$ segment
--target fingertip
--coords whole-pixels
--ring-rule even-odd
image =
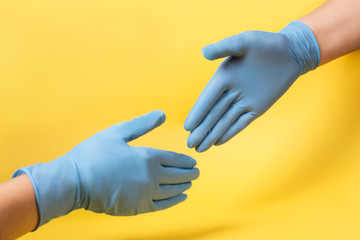
[[[152,112],[152,113],[157,115],[158,119],[158,122],[156,122],[160,125],[165,122],[166,118],[166,117],[165,113],[161,110],[156,110]]]
[[[195,149],[196,152],[201,153],[203,152],[201,148],[197,147]]]
[[[173,201],[171,205],[172,206],[173,206],[185,201],[187,199],[188,195],[184,193],[182,193],[176,196],[171,199]]]
[[[193,158],[187,155],[182,155],[186,157],[185,158],[184,160],[186,160],[186,166],[182,167],[185,168],[190,168],[190,169],[195,167],[197,165],[197,161]]]
[[[191,134],[190,134],[187,140],[187,145],[189,148],[193,148],[194,146],[194,141]]]
[[[180,193],[179,199],[181,202],[186,200],[188,196],[187,194],[183,193],[181,195]]]
[[[174,202],[170,205],[173,206],[177,205],[183,202],[187,199],[188,195],[184,193],[182,193],[176,196],[172,199],[173,201]]]
[[[128,142],[138,138],[158,127],[165,121],[165,115],[163,111],[159,110],[155,110],[147,113],[143,115],[122,123],[114,125],[114,126],[110,128],[116,130],[120,138],[126,142]]]
[[[154,126],[157,127],[161,126],[165,121],[166,120],[166,116],[164,112],[161,110],[155,110],[150,113],[154,118],[155,119],[155,123]]]
[[[192,167],[195,167],[197,164],[197,162],[194,158],[190,157],[191,161]]]
[[[211,146],[207,147],[205,147],[200,145],[195,148],[195,149],[198,153],[202,153],[209,149]]]
[[[189,182],[184,184],[184,189],[183,187],[182,192],[184,192],[188,190],[192,187],[192,182]]]
[[[212,61],[215,60],[213,53],[211,44],[207,46],[206,46],[203,48],[201,50],[202,53],[205,58]]]
[[[184,129],[187,131],[191,131],[195,128],[193,123],[189,120],[188,121],[188,117],[185,121],[184,125]]]
[[[192,182],[187,182],[189,183],[185,183],[181,184],[184,185],[183,188],[182,190],[181,188],[182,192],[183,193],[188,190],[192,187]]]
[[[163,210],[174,206],[186,200],[187,198],[187,194],[182,193],[174,197],[168,199],[156,201],[154,201],[154,204],[155,210]]]
[[[200,172],[198,168],[194,168],[196,175],[195,173],[195,178],[192,180],[195,180],[199,178],[200,174]]]

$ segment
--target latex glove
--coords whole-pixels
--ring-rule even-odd
[[[20,169],[15,173],[14,177],[25,173],[30,177],[36,193],[40,219],[38,227],[56,217],[62,216],[76,209],[83,208],[98,213],[105,213],[111,215],[132,215],[165,209],[175,205],[185,200],[187,196],[183,192],[191,187],[191,181],[199,177],[199,170],[195,168],[196,162],[192,157],[181,154],[142,147],[131,147],[126,143],[143,135],[162,124],[165,120],[165,114],[158,110],[127,122],[115,125],[95,135],[74,147],[69,153],[48,163],[41,163]]]
[[[194,146],[199,153],[210,148],[213,144],[218,145],[225,143],[246,127],[255,119],[268,110],[284,93],[300,75],[316,68],[320,60],[320,55],[318,45],[314,35],[308,26],[301,22],[296,21],[291,23],[278,33],[263,32],[257,31],[245,32],[225,39],[217,43],[211,44],[202,49],[202,53],[207,59],[212,60],[229,56],[226,60],[223,61],[203,91],[190,112],[184,124],[186,130],[191,131],[187,143],[190,148]]]

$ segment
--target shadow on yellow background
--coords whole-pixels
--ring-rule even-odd
[[[155,109],[163,109],[167,115],[167,123],[132,144],[182,152],[197,159],[201,175],[188,192],[187,202],[165,211],[131,217],[112,217],[79,210],[65,217],[54,220],[37,231],[26,235],[24,239],[232,239],[359,239],[360,209],[360,153],[359,149],[360,55],[356,52],[326,65],[300,78],[288,92],[263,116],[227,144],[200,154],[186,147],[187,132],[183,129],[183,122],[196,99],[221,61],[209,62],[202,57],[200,50],[205,45],[246,30],[276,31],[307,13],[323,2],[319,0],[289,1],[282,0],[266,1],[189,1],[142,0],[126,1],[0,1],[0,93],[1,109],[0,156],[1,160],[0,181],[8,180],[17,168],[39,162],[49,161],[65,153],[82,140],[113,124],[127,120]]]
[[[126,239],[128,240],[164,240],[171,239],[175,240],[190,239],[197,239],[200,237],[204,237],[209,236],[226,231],[227,231],[232,229],[236,227],[229,225],[221,225],[217,226],[210,226],[206,228],[193,230],[183,231],[178,232],[169,234],[158,234],[153,236],[137,237],[130,237]]]

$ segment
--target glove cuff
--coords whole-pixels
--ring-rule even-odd
[[[79,193],[78,174],[76,166],[72,159],[65,155],[47,163],[40,163],[26,167],[21,168],[14,173],[12,177],[13,178],[23,174],[27,174],[33,185],[36,196],[39,215],[39,221],[34,231],[39,227],[48,222],[52,219],[58,217],[63,216],[75,209]]]
[[[295,58],[299,65],[301,70],[301,75],[307,73],[307,72],[315,69],[319,66],[320,60],[320,52],[318,44],[315,36],[312,31],[305,23],[298,21],[294,21],[289,24],[283,29],[278,32],[285,35],[289,41],[290,46]]]

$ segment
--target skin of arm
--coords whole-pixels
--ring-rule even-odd
[[[33,186],[30,180],[26,174],[20,176],[0,184],[0,239],[3,240],[14,239],[24,234],[33,230],[36,226],[38,222],[38,209],[37,205],[36,198]]]
[[[309,14],[298,20],[308,25],[313,32],[318,42],[320,50],[320,65],[322,65],[337,58],[356,50],[360,48],[360,0],[329,0]]]

